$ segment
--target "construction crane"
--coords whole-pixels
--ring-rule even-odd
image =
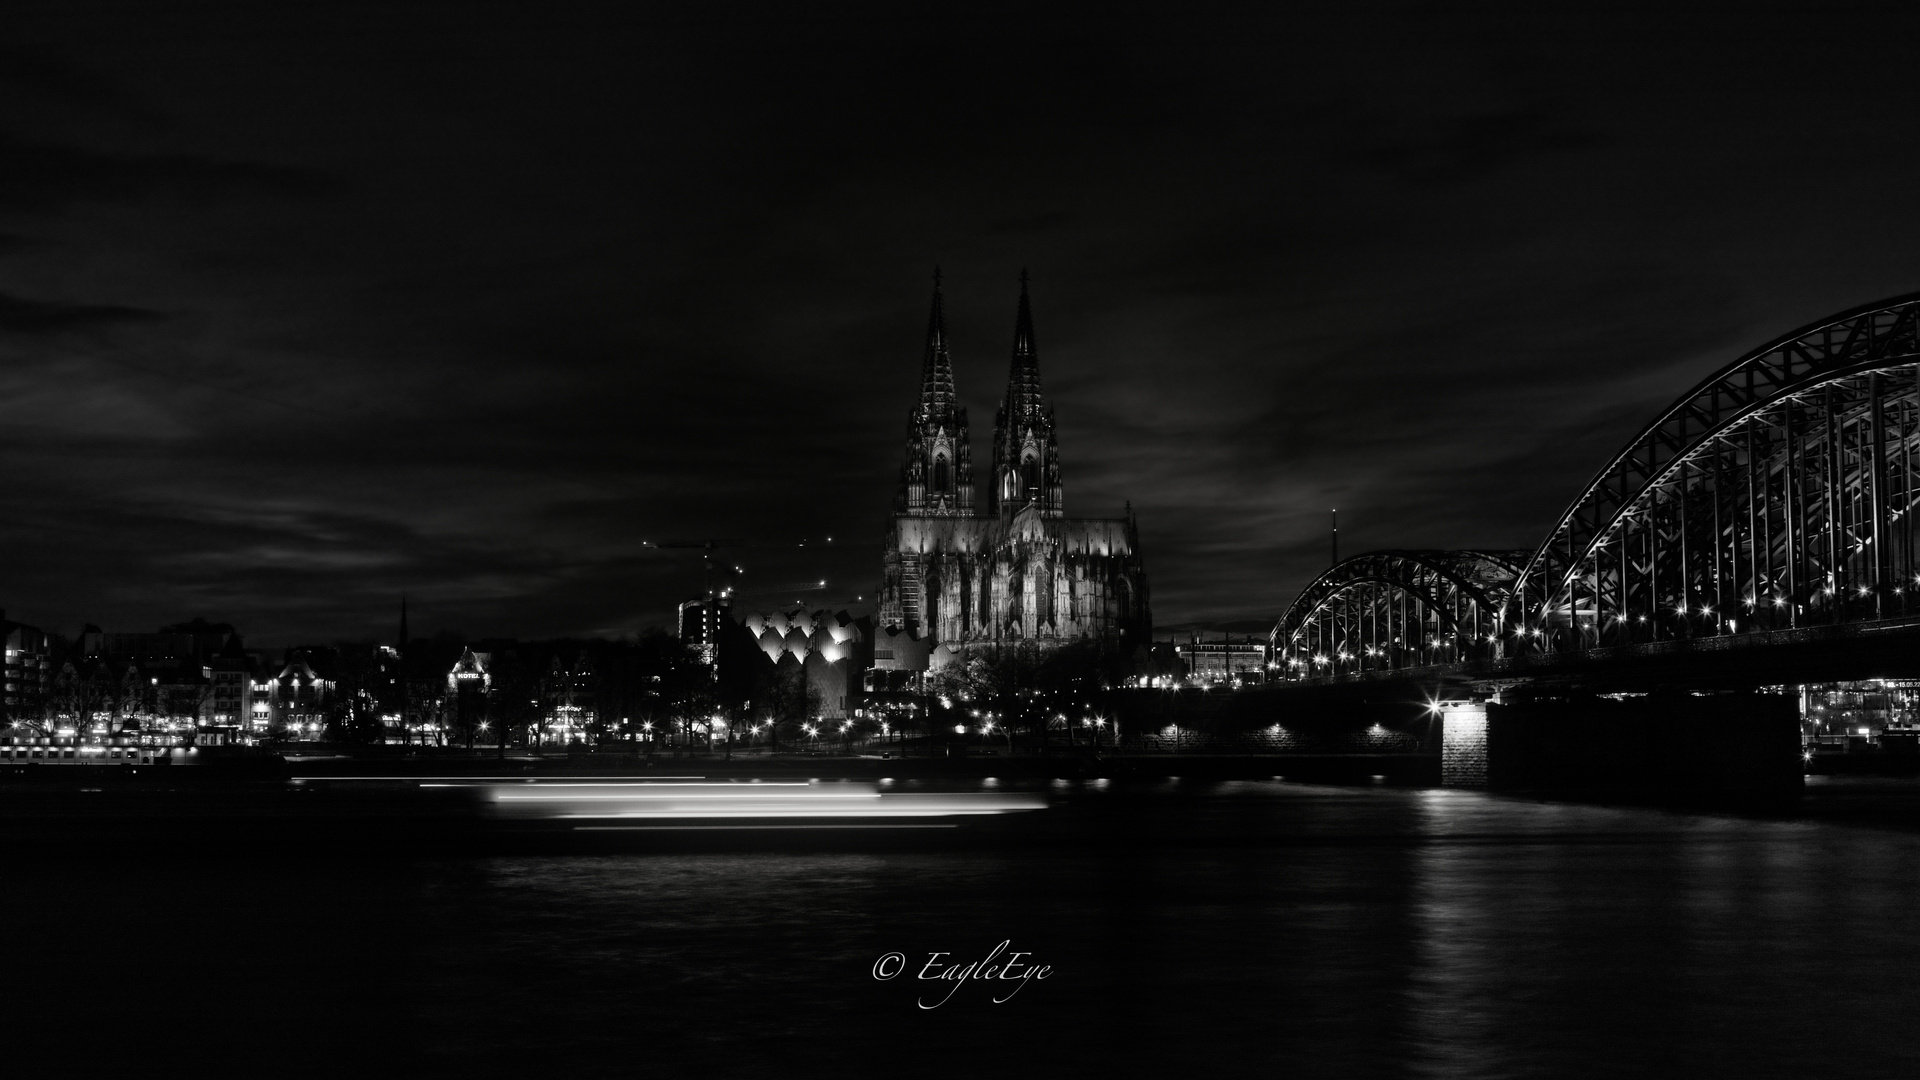
[[[746,546],[746,541],[738,539],[706,538],[697,540],[680,540],[657,543],[642,541],[642,546],[664,549],[701,549],[703,562],[704,596],[702,608],[700,654],[714,678],[718,679],[717,648],[719,625],[717,597],[714,580],[716,549]],[[676,625],[676,633],[684,633],[684,627]]]
[[[715,565],[714,552],[720,548],[747,546],[747,542],[740,539],[707,538],[698,540],[680,540],[657,543],[642,541],[642,547],[649,546],[664,549],[702,549],[703,567],[706,598],[710,601],[715,598],[715,593],[713,577]]]
[[[662,549],[688,549],[702,551],[704,590],[701,651],[702,657],[717,678],[717,640],[720,627],[717,600],[734,590],[720,590],[716,588],[716,572],[730,574],[743,573],[742,568],[736,565],[729,567],[720,564],[716,552],[726,548],[774,548],[795,549],[810,546],[807,538],[785,542],[749,541],[738,538],[710,538],[657,542],[641,541],[641,546]],[[827,583],[824,578],[811,582],[783,585],[757,591],[752,595],[763,595],[825,590]],[[832,546],[834,537],[825,536],[825,545]]]
[[[717,595],[714,579],[717,563],[715,552],[723,548],[773,548],[796,549],[809,547],[809,538],[786,542],[749,541],[736,538],[702,538],[659,542],[641,541],[641,546],[662,549],[697,549],[702,551],[705,594],[708,600],[716,599]],[[825,580],[820,580],[817,585],[806,586],[811,589],[825,588]],[[825,544],[831,546],[835,539],[830,535],[825,537]],[[741,567],[733,566],[731,573],[741,573]],[[782,586],[773,591],[787,591],[788,587]]]
[[[793,596],[800,593],[821,592],[827,588],[827,582],[824,578],[811,581],[793,582],[747,590],[731,590],[741,596],[763,597],[768,596]]]

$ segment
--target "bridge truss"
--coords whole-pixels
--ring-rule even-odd
[[[1528,552],[1493,552],[1409,550],[1375,552],[1342,561],[1321,575],[1292,604],[1274,631],[1272,659],[1280,677],[1296,679],[1452,664],[1495,655],[1504,607]]]
[[[1516,583],[1506,636],[1513,654],[1575,650],[1920,615],[1913,508],[1920,485],[1920,297],[1909,297],[1846,313],[1781,338],[1720,370],[1654,420],[1594,478],[1530,559]]]
[[[1271,637],[1278,678],[1306,679],[1808,628],[1920,619],[1920,310],[1920,293],[1847,312],[1782,337],[1714,373],[1653,420],[1596,475],[1534,552],[1385,551],[1346,560],[1317,577],[1283,615]]]

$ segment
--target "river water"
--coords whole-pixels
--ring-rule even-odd
[[[1767,818],[1557,803],[1452,791],[1329,787],[1270,782],[1039,785],[1051,803],[1000,837],[963,843],[946,834],[812,845],[804,835],[741,849],[488,854],[296,852],[259,844],[18,861],[0,885],[12,925],[7,984],[14,1037],[77,1065],[199,1063],[205,1076],[254,1071],[433,1076],[1132,1075],[1178,1070],[1294,1077],[1920,1076],[1913,1014],[1920,977],[1920,834],[1860,806],[1860,787],[1816,778],[1803,813]],[[1045,979],[960,983],[919,977],[950,963],[985,959],[1003,940]],[[1903,808],[1913,789],[1885,788],[1864,802]],[[876,979],[875,963],[899,952],[899,975]]]

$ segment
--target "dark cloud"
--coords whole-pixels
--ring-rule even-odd
[[[1056,210],[1023,217],[1003,219],[986,223],[987,231],[998,234],[1040,234],[1060,229],[1071,223],[1074,215],[1064,210]]]
[[[35,301],[0,293],[0,333],[35,335],[153,322],[165,317],[156,312],[122,305]]]
[[[1352,160],[1363,167],[1380,169],[1405,182],[1425,184],[1455,184],[1526,161],[1591,148],[1601,141],[1595,133],[1585,130],[1567,117],[1537,106],[1520,106],[1456,117],[1419,117],[1396,132],[1382,132],[1377,140],[1351,148]]]
[[[1011,340],[1018,270],[1031,267],[1044,378],[1058,410],[1070,511],[1139,514],[1160,623],[1244,627],[1272,618],[1326,560],[1326,509],[1340,506],[1345,547],[1529,547],[1599,466],[1671,397],[1760,341],[1836,309],[1920,286],[1911,192],[1920,154],[1889,138],[1837,168],[1819,152],[1902,127],[1916,102],[1893,41],[1759,11],[1735,30],[1679,12],[1652,21],[1543,10],[1255,6],[1170,17],[989,4],[943,14],[773,7],[676,20],[618,4],[514,8],[346,3],[325,13],[208,5],[160,17],[135,4],[84,21],[47,8],[12,32],[13,82],[25,100],[0,142],[0,441],[12,462],[0,522],[10,555],[0,600],[16,618],[150,625],[199,614],[234,620],[260,641],[388,631],[401,592],[422,624],[527,635],[616,631],[658,623],[700,584],[698,559],[638,542],[734,536],[750,592],[827,577],[834,602],[870,595],[918,371],[931,269],[943,265],[959,383],[982,470]],[[1847,39],[1851,63],[1804,74],[1806,42]]]
[[[135,103],[123,86],[106,77],[38,51],[0,44],[0,86],[7,87],[17,104],[23,97],[37,99],[43,104],[76,105],[107,114],[150,119],[150,114]]]
[[[0,129],[0,160],[8,164],[0,173],[0,210],[46,212],[85,202],[143,200],[166,197],[216,200],[241,195],[306,198],[337,194],[344,188],[339,178],[309,169],[243,160],[179,154],[143,154],[102,152],[78,146],[34,139]]]

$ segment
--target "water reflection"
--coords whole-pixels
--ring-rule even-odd
[[[1920,960],[1908,901],[1920,883],[1915,841],[1906,836],[1791,822],[1683,815],[1651,810],[1548,805],[1448,792],[1419,794],[1424,843],[1414,850],[1416,887],[1410,911],[1419,943],[1406,991],[1407,1060],[1418,1075],[1493,1077],[1578,1074],[1809,1075],[1853,1074],[1864,1061],[1897,1073],[1917,1064],[1911,1043],[1875,1029]]]
[[[855,797],[800,803],[799,810],[921,805],[893,798],[1050,800],[1050,810],[988,818],[1003,829],[847,834],[855,851],[780,842],[721,853],[698,832],[689,844],[611,854],[597,839],[569,855],[541,839],[576,824],[626,825],[604,814],[708,813],[700,788],[504,784],[557,799],[501,799],[502,813],[583,814],[489,854],[384,849],[378,857],[211,844],[123,851],[0,874],[0,901],[51,925],[203,928],[164,951],[130,949],[110,935],[21,934],[8,958],[38,1031],[89,1013],[102,987],[129,1003],[141,1055],[166,1045],[176,1014],[159,1003],[230,1000],[235,988],[277,1006],[250,1047],[294,1045],[329,1066],[383,1039],[370,1061],[342,1071],[436,1076],[872,1074],[996,1076],[1152,1072],[1309,1077],[1759,1076],[1920,1075],[1905,1019],[1920,961],[1920,836],[1871,828],[1536,802],[1456,792],[1245,783],[1028,785],[1003,778],[994,786],[943,794],[928,783],[767,788],[737,808],[786,812],[804,790]],[[1057,972],[1001,1007],[964,994],[938,1013],[916,1009],[914,986],[871,977],[878,955],[982,954],[1008,938]],[[672,818],[664,824],[779,825],[784,819]],[[235,933],[251,914],[279,920],[258,933]]]

